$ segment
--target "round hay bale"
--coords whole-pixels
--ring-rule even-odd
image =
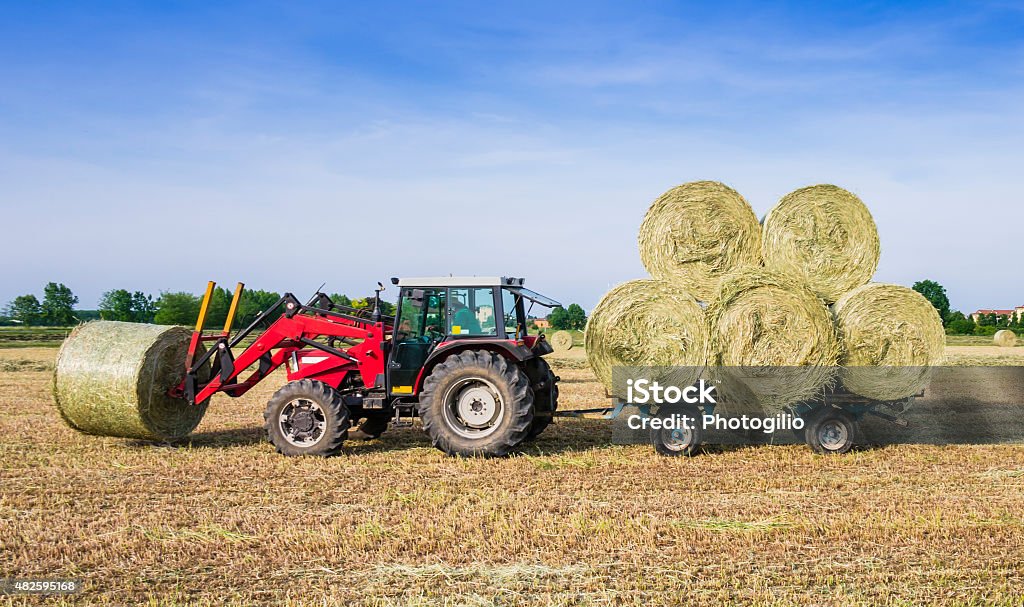
[[[574,345],[574,338],[570,332],[564,330],[560,330],[552,334],[550,341],[553,348],[556,352],[561,352],[571,350]]]
[[[773,414],[786,407],[814,397],[834,379],[839,351],[838,341],[828,307],[805,284],[788,276],[760,268],[751,268],[734,272],[723,279],[717,295],[708,306],[712,354],[711,363],[717,366],[715,373],[721,378],[720,389],[725,400],[734,399],[741,393],[752,396],[765,411]]]
[[[60,414],[70,426],[87,434],[154,440],[174,440],[186,436],[198,425],[204,414],[208,403],[192,406],[183,400],[169,397],[166,391],[182,381],[191,331],[184,328],[109,321],[95,321],[79,326],[63,343],[57,358],[54,380],[54,396]]]
[[[714,181],[699,181],[678,186],[666,192],[650,206],[640,227],[638,240],[641,259],[648,272],[655,278],[674,282],[702,301],[708,301],[713,294],[722,275],[739,267],[761,265],[761,230],[756,216],[748,203],[739,193],[725,185]]]
[[[996,346],[1005,347],[1012,347],[1016,345],[1017,337],[1013,331],[1005,330],[998,330],[993,337],[993,341]]]
[[[842,351],[840,359],[842,383],[847,390],[868,398],[885,401],[901,399],[917,393],[927,385],[930,375],[930,366],[941,364],[944,355],[945,335],[941,320],[934,306],[924,296],[909,288],[897,285],[869,283],[845,294],[832,307],[840,337]]]
[[[614,393],[612,379],[614,367],[634,367],[637,376],[662,377],[664,370],[658,367],[686,367],[669,378],[677,385],[687,385],[696,380],[702,368],[706,365],[708,336],[704,312],[693,296],[678,286],[661,280],[643,279],[620,284],[604,295],[589,317],[583,338],[589,363],[598,379],[603,383],[610,395]]]
[[[880,242],[875,223],[868,209],[856,195],[834,185],[816,185],[799,189],[783,197],[764,219],[761,244],[765,267],[769,268],[805,281],[812,290],[828,303],[834,302],[845,293],[868,282],[876,270],[880,255]]]

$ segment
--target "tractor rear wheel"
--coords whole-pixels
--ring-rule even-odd
[[[266,431],[270,440],[281,454],[288,456],[312,455],[317,456],[331,456],[340,452],[350,424],[348,408],[344,405],[341,395],[328,385],[318,381],[304,379],[286,384],[271,397],[264,414]]]
[[[490,351],[465,351],[449,357],[435,367],[425,380],[419,398],[418,413],[425,431],[435,447],[450,455],[469,456],[505,456],[526,438],[534,418],[534,396],[527,376],[518,366]]]
[[[559,379],[552,371],[549,364],[543,358],[537,358],[537,364],[543,386],[534,391],[534,398],[535,416],[527,436],[527,440],[532,440],[541,434],[553,421],[553,414],[557,410],[559,391],[557,383]]]

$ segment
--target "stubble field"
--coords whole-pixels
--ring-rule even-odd
[[[348,443],[344,456],[328,459],[289,459],[276,454],[261,429],[263,404],[279,384],[267,383],[240,400],[217,396],[192,441],[174,447],[79,435],[62,424],[50,399],[53,348],[0,349],[0,560],[0,577],[81,579],[86,587],[78,596],[48,598],[48,603],[158,604],[575,605],[728,604],[738,602],[766,605],[1021,604],[1024,585],[1024,446],[951,446],[903,445],[865,449],[840,457],[818,457],[802,446],[711,448],[691,459],[658,457],[649,446],[615,446],[607,423],[587,420],[560,420],[519,456],[500,460],[450,459],[431,447],[418,428],[392,430],[376,441]],[[602,393],[577,349],[552,361],[561,378],[563,407],[600,405]],[[1024,348],[950,347],[952,360],[1024,364]],[[1,597],[0,603],[30,602],[25,597]]]

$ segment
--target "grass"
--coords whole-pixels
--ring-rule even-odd
[[[64,338],[69,334],[72,328],[66,327],[0,327],[0,348],[16,348],[59,347]]]
[[[269,381],[241,399],[215,398],[207,417],[188,443],[172,446],[79,435],[60,422],[50,398],[51,371],[23,368],[0,374],[0,543],[0,577],[69,577],[84,580],[86,590],[73,597],[51,597],[52,604],[236,605],[647,605],[651,604],[1020,605],[1024,568],[1024,446],[889,446],[832,458],[814,456],[803,446],[713,448],[691,460],[657,457],[649,446],[612,446],[610,428],[599,420],[559,420],[520,456],[497,460],[448,458],[431,447],[418,428],[391,430],[375,441],[347,443],[345,455],[330,459],[289,459],[276,454],[261,430],[263,404],[280,383]],[[578,408],[601,401],[601,389],[585,366],[580,348],[551,359],[562,381],[563,405]],[[54,349],[0,350],[0,361],[21,360],[48,367]],[[19,598],[0,597],[0,604],[22,604]]]
[[[949,346],[993,346],[993,336],[957,335],[946,335],[946,344]],[[1016,347],[1024,347],[1024,339],[1019,339]]]

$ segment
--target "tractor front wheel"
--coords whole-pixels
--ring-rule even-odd
[[[533,394],[527,376],[518,366],[490,351],[465,351],[449,357],[435,367],[425,380],[419,398],[418,412],[426,432],[435,447],[450,455],[469,456],[504,456],[526,439],[534,419]]]
[[[264,413],[266,429],[270,440],[281,454],[288,456],[312,455],[317,456],[331,456],[340,452],[350,424],[349,412],[340,395],[333,388],[319,381],[306,379],[288,383],[272,396]]]

